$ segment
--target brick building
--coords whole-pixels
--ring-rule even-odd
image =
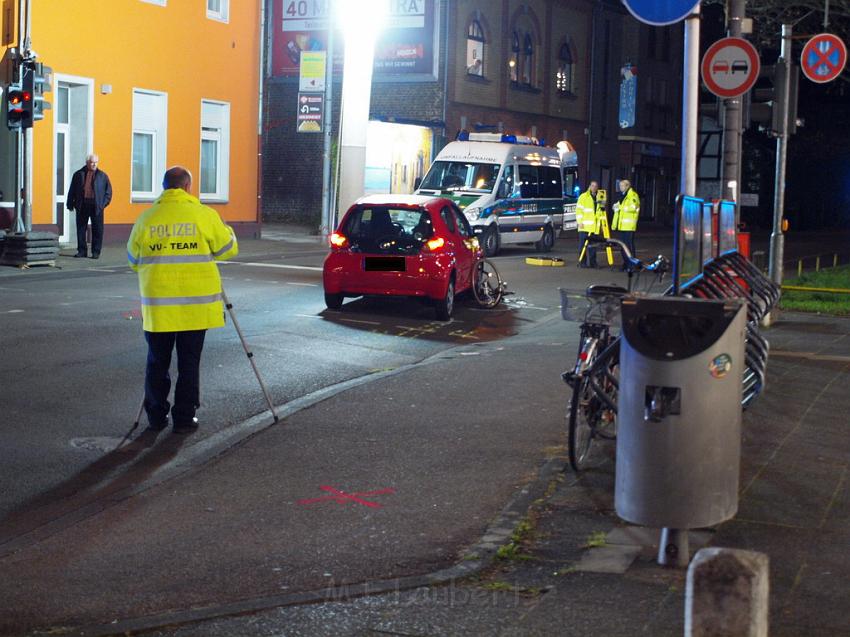
[[[536,136],[552,145],[565,138],[577,150],[582,184],[591,176],[613,190],[618,178],[630,178],[645,201],[643,217],[666,220],[672,217],[672,203],[678,184],[679,163],[682,25],[660,29],[637,23],[616,0],[411,0],[394,3],[388,33],[376,46],[367,155],[366,192],[410,192],[440,148],[460,130],[498,131]],[[265,220],[287,220],[318,226],[321,206],[322,135],[297,133],[295,112],[299,89],[297,51],[325,47],[327,21],[321,16],[286,16],[284,0],[268,0],[268,57],[263,133],[263,215]],[[634,124],[622,129],[618,120],[623,67],[631,69],[637,76]],[[335,36],[334,104],[329,115],[336,139],[339,111],[342,36]]]

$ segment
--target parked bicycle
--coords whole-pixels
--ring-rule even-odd
[[[619,363],[620,341],[618,331],[621,299],[639,286],[643,293],[649,292],[662,281],[670,266],[669,260],[661,254],[651,263],[647,264],[632,256],[627,246],[617,239],[596,240],[597,247],[620,249],[628,279],[627,287],[591,284],[581,294],[561,287],[562,315],[565,320],[581,321],[578,353],[573,368],[563,373],[562,378],[573,389],[567,412],[568,451],[570,464],[575,471],[580,471],[586,463],[593,441],[598,438],[613,441],[616,437],[617,395],[619,384]],[[643,273],[651,273],[652,279],[642,287],[640,279]]]

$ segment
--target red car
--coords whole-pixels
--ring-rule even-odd
[[[340,309],[345,298],[365,295],[418,297],[431,300],[434,304],[438,320],[450,320],[456,295],[470,289],[474,267],[482,252],[466,218],[452,201],[438,197],[390,194],[366,196],[358,200],[347,212],[330,240],[331,251],[324,262],[323,275],[325,302],[329,309]]]

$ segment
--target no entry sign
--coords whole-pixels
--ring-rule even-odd
[[[757,80],[760,67],[760,62],[758,52],[750,42],[741,38],[727,37],[716,42],[709,47],[702,61],[701,68],[701,76],[707,88],[714,94],[723,98],[731,98],[741,95],[751,89]]]
[[[844,69],[847,59],[847,48],[840,38],[832,34],[824,33],[812,37],[804,46],[801,57],[801,67],[805,76],[812,81],[818,83],[825,83],[833,80],[839,76]]]

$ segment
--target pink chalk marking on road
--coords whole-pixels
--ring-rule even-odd
[[[381,504],[364,499],[362,498],[386,494],[395,494],[394,488],[388,488],[372,491],[348,493],[330,486],[324,485],[319,487],[322,491],[330,493],[331,495],[321,497],[298,500],[298,504],[305,505],[328,501],[334,501],[338,504],[345,504],[349,502],[354,502],[358,504],[372,508],[382,508]]]

